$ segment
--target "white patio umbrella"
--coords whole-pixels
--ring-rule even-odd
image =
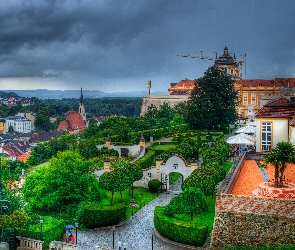
[[[232,144],[239,144],[250,145],[254,145],[255,143],[255,141],[252,136],[247,135],[242,133],[238,134],[228,138],[226,141],[227,143]]]
[[[256,132],[256,128],[252,126],[247,125],[245,126],[240,128],[235,131],[235,133],[254,133]]]

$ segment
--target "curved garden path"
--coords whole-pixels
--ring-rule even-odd
[[[118,240],[119,241],[128,243],[127,250],[148,250],[152,249],[152,236],[153,228],[154,230],[153,215],[155,206],[163,206],[169,203],[170,199],[174,197],[180,191],[181,177],[175,183],[170,186],[171,192],[161,194],[156,198],[140,210],[123,224],[113,227],[102,228],[86,231],[78,231],[78,237],[77,241],[79,246],[79,250],[89,250],[94,249],[95,246],[99,246],[112,247],[113,243],[113,229],[115,233],[115,249],[119,249],[117,245]],[[153,237],[154,244],[153,247],[154,250],[177,250],[186,249],[178,246],[174,246],[161,240],[154,236]]]

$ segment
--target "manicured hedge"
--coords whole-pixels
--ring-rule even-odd
[[[169,217],[164,213],[165,207],[161,207],[157,206],[154,211],[154,224],[157,231],[163,236],[174,241],[185,244],[189,245],[198,246],[203,246],[207,238],[208,234],[208,226],[206,225],[198,224],[194,222],[180,220],[174,217]]]
[[[155,151],[149,150],[151,151],[149,151],[142,157],[137,160],[136,163],[137,164],[143,169],[150,168],[150,167],[155,165],[156,156]]]
[[[111,206],[102,206],[97,203],[89,203],[84,206],[79,213],[79,223],[83,224],[85,227],[90,228],[97,228],[97,227],[113,225],[117,224],[122,221],[125,220],[126,216],[126,211],[127,209],[125,205]]]

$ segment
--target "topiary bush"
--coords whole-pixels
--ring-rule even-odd
[[[158,192],[159,188],[160,188],[161,182],[157,179],[153,179],[149,181],[148,184],[149,189],[151,193],[155,193]]]
[[[190,215],[191,220],[193,220],[193,215],[196,214],[200,214],[203,212],[208,211],[208,205],[206,199],[206,198],[203,193],[199,188],[192,187],[188,187],[178,196],[174,197],[170,202],[165,208],[165,213],[169,216],[170,214],[170,216],[174,214],[186,214]]]
[[[77,214],[78,219],[79,223],[84,225],[87,228],[97,228],[97,227],[113,225],[117,224],[122,221],[125,220],[127,207],[126,206],[122,204],[115,206],[102,206],[98,203],[86,203],[82,204],[81,205]]]
[[[178,219],[175,217],[170,217],[165,214],[165,207],[161,207],[157,206],[154,211],[154,224],[157,231],[163,236],[174,241],[185,244],[196,246],[203,246],[207,238],[208,232],[208,226],[204,224],[200,224],[193,221],[186,221]]]

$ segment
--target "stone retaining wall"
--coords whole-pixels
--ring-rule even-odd
[[[219,249],[228,246],[269,246],[288,245],[295,244],[295,217],[292,218],[280,215],[268,214],[263,214],[223,211],[216,212],[214,227],[212,234],[210,249]]]

